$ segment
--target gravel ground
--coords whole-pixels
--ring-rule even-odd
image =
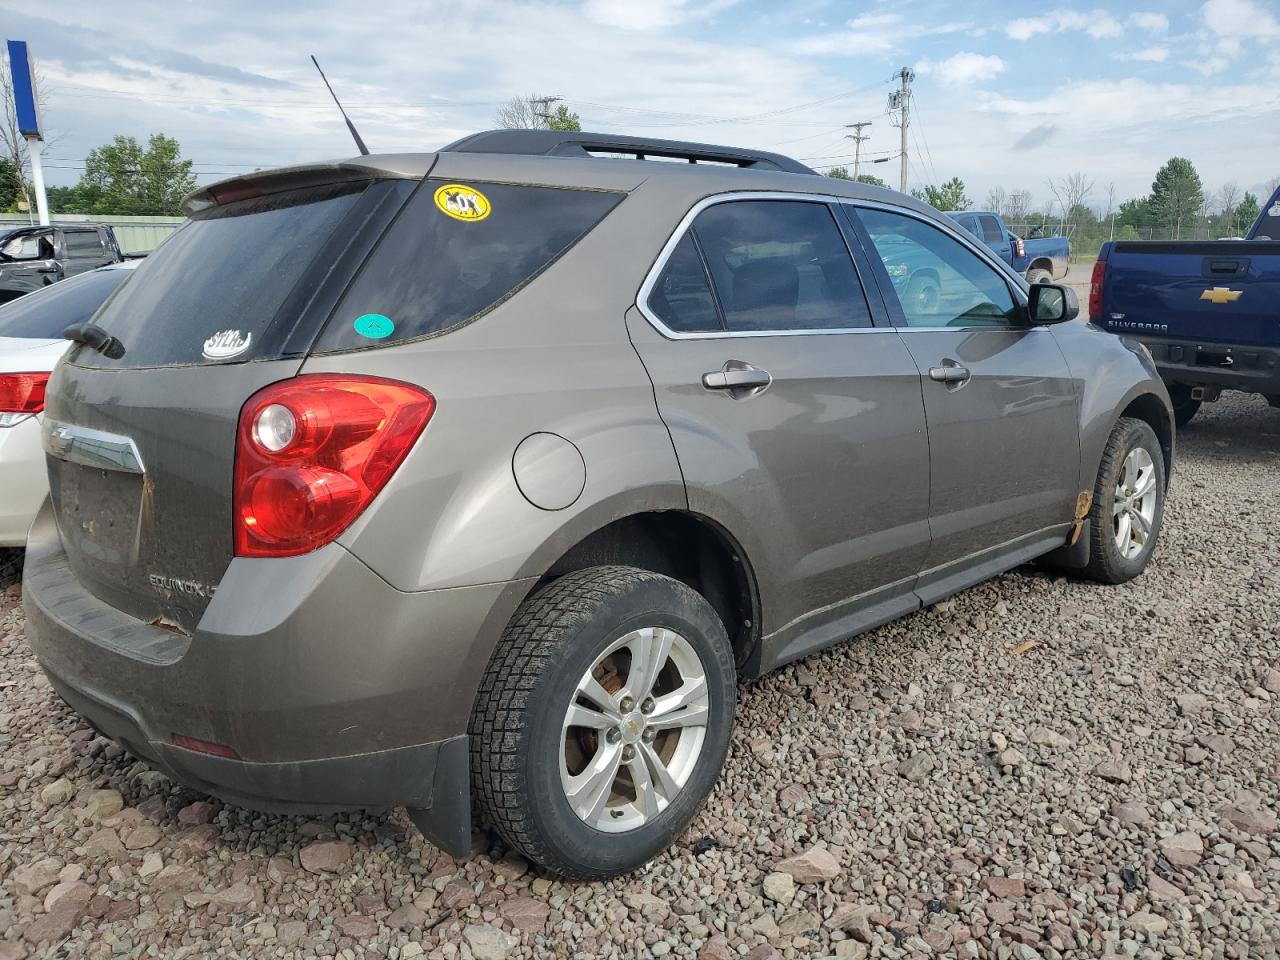
[[[250,814],[179,788],[92,733],[53,695],[29,653],[15,587],[0,602],[0,960],[37,956],[420,956],[492,958],[537,956],[858,957],[1276,957],[1280,938],[1280,695],[1280,413],[1251,398],[1232,398],[1206,409],[1182,437],[1161,547],[1147,575],[1120,589],[1081,585],[1025,568],[745,688],[733,749],[719,788],[676,848],[634,876],[605,884],[566,885],[540,876],[485,837],[465,863],[436,852],[411,829],[403,813],[311,819]]]

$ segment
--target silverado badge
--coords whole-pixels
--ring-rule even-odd
[[[1236,301],[1242,296],[1243,291],[1237,291],[1222,287],[1216,287],[1204,290],[1199,299],[1209,301],[1215,304],[1223,304]]]

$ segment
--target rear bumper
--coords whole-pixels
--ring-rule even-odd
[[[33,417],[10,427],[0,428],[0,547],[21,547],[25,545],[28,531],[37,512],[48,491],[45,457],[41,444],[39,419]]]
[[[1159,338],[1138,334],[1137,339],[1146,345],[1151,352],[1159,373],[1166,383],[1175,383],[1190,386],[1216,386],[1221,388],[1272,395],[1280,394],[1280,349],[1243,344],[1227,344],[1178,339]]]
[[[233,561],[192,636],[131,618],[87,593],[71,571],[49,509],[42,509],[32,529],[24,572],[23,598],[31,646],[58,693],[94,726],[179,781],[234,803],[271,812],[315,812],[406,805],[428,838],[452,853],[469,846],[470,820],[466,730],[479,672],[527,584],[499,584],[406,594],[395,590],[337,544],[289,560]],[[174,734],[227,746],[236,757],[218,756],[174,745]]]

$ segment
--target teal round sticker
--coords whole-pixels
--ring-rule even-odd
[[[395,325],[391,319],[385,315],[374,313],[368,313],[356,318],[353,325],[356,332],[362,336],[372,339],[384,339],[393,333]]]

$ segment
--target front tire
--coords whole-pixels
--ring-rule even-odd
[[[472,782],[478,809],[507,843],[544,868],[570,879],[599,880],[635,870],[670,846],[694,816],[718,778],[728,748],[736,705],[736,668],[725,628],[712,606],[692,588],[670,578],[636,568],[603,565],[570,573],[542,588],[526,600],[507,627],[482,680],[470,726]]]
[[[1133,579],[1145,569],[1154,551],[1161,529],[1167,484],[1163,450],[1151,426],[1144,421],[1122,417],[1114,427],[1103,454],[1089,517],[1090,560],[1082,575],[1099,582],[1115,585]]]

